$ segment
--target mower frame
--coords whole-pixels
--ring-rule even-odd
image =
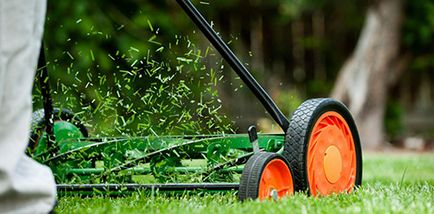
[[[214,182],[212,176],[226,175],[239,174],[245,175],[242,165],[246,164],[250,170],[265,170],[267,162],[279,161],[280,165],[285,166],[291,185],[293,177],[291,167],[302,168],[305,161],[307,153],[306,149],[309,144],[310,130],[323,111],[330,108],[341,112],[336,113],[345,115],[339,125],[334,124],[332,120],[324,119],[325,122],[332,121],[329,125],[345,135],[351,130],[350,136],[345,143],[352,142],[353,146],[349,150],[357,162],[355,185],[359,185],[361,181],[361,148],[354,122],[345,106],[339,102],[329,99],[307,101],[300,107],[308,109],[308,115],[301,115],[302,123],[294,124],[288,120],[269,95],[206,20],[203,16],[189,0],[175,0],[231,67],[260,102],[273,119],[282,129],[286,133],[278,134],[257,134],[253,125],[248,130],[248,134],[233,134],[189,136],[124,137],[94,138],[84,137],[77,126],[55,115],[48,78],[48,72],[43,45],[42,44],[38,66],[41,71],[39,79],[43,98],[44,115],[43,120],[44,130],[35,143],[38,147],[32,157],[50,166],[54,173],[57,181],[65,182],[57,185],[59,192],[78,192],[82,194],[105,191],[115,195],[120,194],[125,190],[144,190],[175,191],[198,190],[214,191],[233,190],[240,188],[244,195],[240,197],[241,200],[258,197],[257,191],[262,187],[258,183],[254,183]],[[174,181],[167,181],[167,177],[160,177],[166,182],[154,183],[130,183],[133,175],[151,174],[157,179],[159,175],[154,169],[166,170],[164,163],[170,166],[170,170],[179,174],[188,173],[193,173],[207,182],[185,183]],[[181,159],[205,159],[207,163],[206,167],[181,166]],[[306,176],[304,169],[295,176],[296,181],[306,183],[300,176]],[[297,134],[300,140],[292,143],[294,131],[303,131]],[[273,188],[271,196],[277,198],[277,191]],[[102,161],[105,167],[97,167],[97,161]],[[296,156],[293,161],[287,160],[289,155]],[[128,177],[119,184],[119,177]],[[292,187],[285,190],[289,193],[295,191]],[[71,178],[81,182],[70,182]],[[255,179],[261,179],[261,172]],[[264,165],[257,165],[256,161],[260,162]],[[281,185],[290,185],[285,181]],[[95,177],[102,182],[95,182]],[[340,158],[338,154],[332,158]],[[350,184],[348,192],[353,188]],[[157,165],[163,162],[163,167]],[[301,186],[296,183],[295,187]],[[304,114],[303,108],[300,112]]]

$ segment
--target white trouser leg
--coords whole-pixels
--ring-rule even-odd
[[[0,0],[0,213],[46,213],[52,209],[56,192],[54,180],[51,170],[24,155],[25,150],[28,142],[32,107],[31,94],[35,71],[40,47],[46,8],[46,0]]]

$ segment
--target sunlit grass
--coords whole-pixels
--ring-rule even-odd
[[[197,195],[191,194],[173,197],[162,195],[151,195],[138,192],[129,196],[116,198],[102,197],[81,198],[77,197],[64,197],[59,199],[58,213],[192,213],[433,213],[434,207],[434,155],[430,154],[420,155],[409,154],[377,155],[372,154],[364,156],[364,182],[361,188],[350,194],[344,194],[318,198],[310,197],[300,192],[294,196],[286,198],[277,202],[271,201],[251,201],[242,203],[237,201],[236,192],[228,192],[220,194]]]

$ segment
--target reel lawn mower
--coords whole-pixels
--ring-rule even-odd
[[[350,192],[362,182],[362,153],[357,129],[349,110],[340,102],[329,98],[311,99],[306,101],[297,108],[290,119],[285,116],[270,97],[189,0],[177,0],[178,3],[262,104],[274,120],[286,132],[281,134],[257,134],[255,126],[248,128],[248,134],[235,134],[180,136],[108,137],[90,137],[87,128],[73,112],[53,107],[48,80],[48,73],[42,48],[38,67],[43,67],[40,78],[44,109],[33,112],[32,131],[28,152],[33,158],[49,166],[54,173],[59,193],[75,192],[81,194],[100,192],[108,192],[112,194],[121,194],[129,190],[176,191],[196,190],[209,191],[238,190],[239,200],[254,199],[276,199],[292,194],[296,191],[306,191],[313,196]]]

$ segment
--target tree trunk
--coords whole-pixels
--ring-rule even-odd
[[[400,30],[402,15],[402,0],[379,0],[372,4],[368,10],[365,23],[357,45],[352,55],[343,66],[340,72],[334,88],[332,92],[332,97],[340,100],[347,104],[357,124],[363,147],[369,149],[377,149],[384,145],[384,123],[385,107],[387,99],[387,92],[391,82],[390,79],[394,78],[398,73],[399,68],[397,61],[399,58]]]

